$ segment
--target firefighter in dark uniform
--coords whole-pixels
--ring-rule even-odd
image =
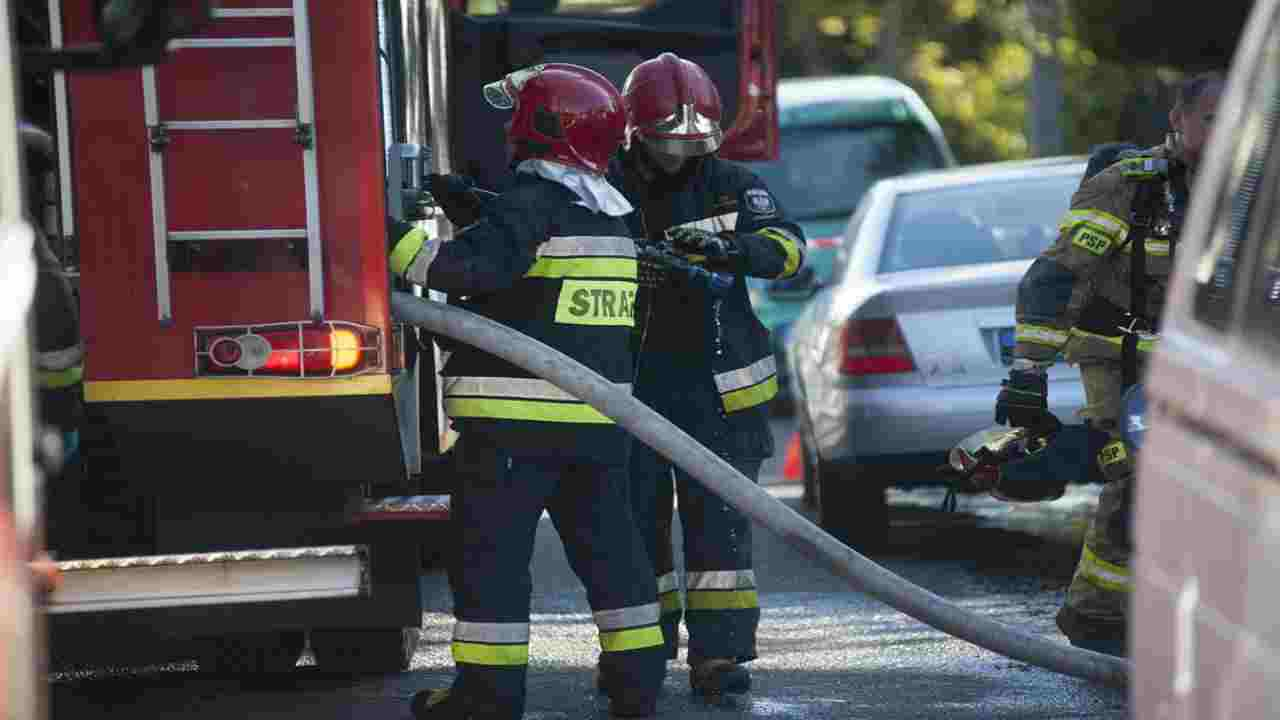
[[[637,311],[637,397],[755,481],[763,459],[774,453],[766,408],[779,389],[768,333],[752,312],[744,277],[780,278],[796,274],[806,249],[800,228],[787,220],[768,188],[748,170],[715,156],[722,140],[720,97],[709,75],[696,64],[668,52],[637,65],[622,88],[628,115],[628,146],[612,164],[611,175],[639,210],[629,218],[633,235],[652,247],[665,243],[680,258],[718,272],[693,275],[659,267],[649,275],[644,267]],[[744,662],[756,658],[756,629],[761,615],[752,564],[750,520],[645,445],[633,449],[630,482],[632,508],[655,566],[669,659],[676,656],[682,610],[689,636],[690,685],[699,692],[744,692],[751,684]],[[683,533],[687,611],[682,606],[671,547],[673,471]]]
[[[83,418],[82,401],[83,351],[79,326],[79,314],[72,288],[59,259],[48,246],[45,209],[51,207],[43,178],[53,169],[54,145],[50,135],[38,126],[23,122],[19,127],[25,155],[27,215],[36,235],[34,250],[38,272],[33,311],[36,352],[35,360],[41,420],[61,434],[64,450],[69,454],[74,452]]]
[[[623,716],[652,715],[666,669],[655,584],[641,538],[627,514],[625,490],[629,437],[607,417],[558,387],[498,358],[457,343],[443,371],[446,410],[461,433],[456,453],[463,487],[452,509],[460,530],[460,558],[451,577],[456,616],[452,650],[458,673],[450,689],[420,691],[411,703],[415,717],[454,720],[519,720],[525,707],[531,583],[530,564],[538,521],[546,508],[563,541],[570,564],[586,586],[598,629],[604,665],[625,681],[611,695],[613,713]],[[632,208],[603,175],[624,134],[625,118],[619,91],[599,73],[575,65],[548,64],[519,70],[484,88],[486,100],[499,109],[515,109],[506,135],[514,153],[516,179],[510,190],[485,202],[478,219],[443,246],[407,226],[391,253],[391,269],[411,282],[450,293],[456,304],[513,328],[567,354],[621,386],[631,384],[633,363],[629,347],[637,280],[636,250],[622,218]]]
[[[1018,288],[1015,364],[997,400],[996,421],[1023,427],[1041,427],[1047,415],[1046,370],[1060,355],[1080,368],[1087,401],[1081,416],[1110,437],[1096,457],[1106,482],[1084,542],[1082,554],[1057,624],[1074,645],[1115,654],[1124,654],[1129,595],[1131,589],[1129,523],[1134,465],[1121,437],[1122,394],[1136,382],[1155,343],[1180,220],[1187,203],[1187,189],[1205,144],[1223,83],[1221,73],[1207,73],[1192,78],[1181,86],[1169,119],[1173,132],[1164,145],[1127,155],[1080,185],[1061,224],[1057,240],[1031,265]]]

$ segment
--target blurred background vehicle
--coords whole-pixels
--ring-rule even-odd
[[[831,270],[832,284],[821,289],[792,325],[787,347],[809,500],[816,501],[823,529],[852,546],[874,547],[887,532],[886,487],[935,482],[928,469],[940,466],[953,443],[992,422],[993,403],[1012,360],[1017,285],[1034,257],[1049,245],[1086,167],[1083,158],[1064,157],[978,165],[881,180],[868,191],[850,221]],[[1065,423],[1079,422],[1074,415],[1084,401],[1078,370],[1062,362],[1050,369],[1050,409]]]
[[[1210,141],[1197,168],[1189,211],[1175,247],[1175,267],[1162,320],[1161,339],[1144,380],[1148,412],[1137,467],[1130,650],[1134,669],[1130,687],[1133,717],[1141,719],[1218,717],[1248,720],[1275,717],[1280,701],[1276,670],[1280,665],[1280,646],[1275,609],[1280,598],[1277,505],[1280,470],[1280,256],[1280,124],[1280,1],[1256,2],[1217,109]]]
[[[780,157],[777,161],[747,163],[748,167],[764,180],[790,218],[803,227],[808,246],[803,266],[795,277],[775,281],[753,278],[748,281],[753,306],[762,323],[770,330],[778,365],[779,394],[773,404],[784,413],[792,406],[784,348],[789,327],[816,290],[829,282],[833,261],[849,216],[866,190],[877,180],[915,171],[955,166],[955,159],[934,115],[919,96],[906,85],[888,77],[847,75],[826,77],[782,79],[778,86]]]

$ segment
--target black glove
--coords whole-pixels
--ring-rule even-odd
[[[710,261],[726,261],[738,254],[737,246],[730,237],[706,230],[688,227],[678,227],[669,230],[667,234],[675,248],[685,254],[692,254],[703,255]]]
[[[1047,410],[1047,379],[1043,373],[1023,370],[1012,370],[1008,379],[1002,382],[1002,388],[997,398],[995,409],[995,421],[998,425],[1007,423],[1012,427],[1038,428],[1050,423],[1053,416]]]
[[[433,174],[427,176],[428,189],[435,201],[441,208],[450,222],[459,227],[464,227],[479,221],[481,208],[486,201],[497,196],[494,193],[477,188],[473,180],[467,176],[456,174]]]

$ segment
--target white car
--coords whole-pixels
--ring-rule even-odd
[[[1011,363],[1017,286],[1034,258],[1050,244],[1086,168],[1084,158],[1066,157],[990,164],[921,173],[879,181],[869,190],[849,221],[830,285],[816,295],[791,329],[788,351],[804,457],[807,496],[818,504],[821,527],[851,546],[873,547],[884,539],[888,525],[885,488],[943,481],[933,470],[945,462],[947,451],[962,438],[993,423],[994,402]],[[1064,423],[1077,423],[1084,396],[1077,369],[1061,362],[1049,370],[1049,407]]]

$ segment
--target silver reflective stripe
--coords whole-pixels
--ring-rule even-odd
[[[70,368],[81,363],[83,356],[83,348],[79,344],[58,350],[39,352],[36,358],[38,367],[42,370],[58,371]]]
[[[539,246],[536,254],[540,257],[617,257],[636,258],[636,250],[634,241],[628,237],[596,236],[566,236],[564,237],[552,237]]]
[[[704,230],[712,232],[734,231],[735,230],[739,212],[732,212],[674,225],[668,229],[683,228],[690,228]]]
[[[429,269],[439,250],[441,243],[437,240],[428,238],[405,272],[403,277],[411,283],[425,287],[427,284]]]
[[[677,574],[672,571],[657,578],[657,591],[660,594],[678,590]]]
[[[722,590],[755,589],[755,583],[754,570],[745,570],[687,572],[686,576],[687,586],[690,591],[707,590]]]
[[[517,398],[521,399],[578,402],[578,398],[547,381],[535,378],[478,377],[461,376],[444,378],[445,396],[453,397]],[[631,383],[617,383],[615,386],[629,394],[633,391]]]
[[[656,602],[643,605],[599,611],[593,613],[594,620],[600,631],[611,631],[657,624],[659,620],[659,607]]]
[[[465,642],[502,644],[523,643],[528,643],[529,637],[529,623],[491,623],[456,621],[454,626],[453,641]]]
[[[760,360],[747,367],[721,373],[715,376],[715,382],[719,392],[723,394],[756,385],[776,374],[776,362],[773,354],[769,354]]]

